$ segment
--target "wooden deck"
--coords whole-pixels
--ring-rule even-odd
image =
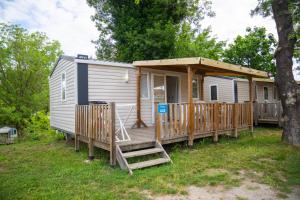
[[[149,127],[145,128],[128,128],[127,131],[131,139],[131,141],[119,142],[116,143],[124,150],[128,150],[126,151],[133,150],[147,148],[153,146],[153,145],[155,142],[155,127]]]
[[[155,113],[155,126],[132,129],[128,128],[127,131],[131,139],[130,141],[119,142],[116,136],[115,117],[115,104],[111,103],[106,105],[77,105],[75,118],[76,124],[75,145],[75,149],[79,151],[79,141],[88,143],[89,151],[89,159],[94,159],[94,147],[102,148],[110,152],[110,161],[111,165],[116,165],[116,152],[120,155],[130,151],[139,150],[150,148],[156,148],[160,145],[187,141],[190,147],[193,145],[193,140],[208,137],[212,137],[214,142],[218,142],[218,137],[225,134],[234,137],[238,137],[238,130],[252,128],[253,126],[251,114],[251,104],[247,102],[243,103],[191,103],[193,104],[184,103],[168,104],[168,110],[165,114]],[[189,111],[192,111],[193,115],[189,116]],[[117,147],[120,150],[117,152]]]

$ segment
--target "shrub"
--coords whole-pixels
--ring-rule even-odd
[[[57,139],[63,139],[63,134],[59,133],[57,133],[54,129],[53,131],[50,127],[49,115],[48,115],[43,111],[39,111],[31,116],[29,120],[26,121],[25,125],[26,125],[24,130],[25,136],[25,137],[33,140],[50,139],[50,138]]]

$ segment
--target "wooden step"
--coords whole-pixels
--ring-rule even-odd
[[[163,149],[159,148],[150,148],[152,149],[147,149],[136,151],[129,152],[125,153],[123,153],[123,156],[126,158],[130,158],[140,156],[148,155],[158,153],[163,152]]]
[[[165,163],[170,162],[170,160],[166,158],[157,158],[159,159],[155,159],[141,162],[129,164],[129,166],[128,164],[129,168],[133,170],[134,169],[139,169],[143,168],[157,165]]]

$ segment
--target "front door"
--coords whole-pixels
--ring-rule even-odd
[[[179,101],[179,77],[175,76],[166,76],[166,82],[167,88],[166,86],[167,92],[167,103],[178,103]]]
[[[155,110],[153,109],[157,109],[155,107],[156,103],[165,103],[166,101],[165,76],[163,75],[153,74],[152,77],[152,91],[153,96],[152,107],[152,118],[153,124],[155,121]]]

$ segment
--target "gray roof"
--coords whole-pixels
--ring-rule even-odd
[[[54,66],[50,74],[50,78],[51,77],[56,68],[56,67],[58,64],[60,60],[67,60],[73,62],[75,59],[76,58],[72,56],[62,55],[58,58],[58,59],[54,65]]]
[[[121,62],[112,61],[108,61],[93,59],[77,59],[76,57],[72,56],[63,55],[59,57],[59,58],[55,64],[50,74],[50,78],[51,77],[54,71],[60,60],[67,60],[72,62],[81,63],[94,64],[99,65],[114,66],[125,67],[134,68],[134,66],[132,66],[132,64]]]
[[[0,128],[0,133],[7,133],[12,129],[16,129],[14,128],[5,126],[5,127]]]

